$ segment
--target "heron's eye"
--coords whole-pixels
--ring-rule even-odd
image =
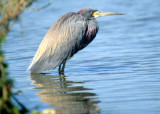
[[[94,11],[92,11],[91,13],[93,16],[94,12]]]
[[[95,11],[91,12],[92,16],[96,16],[98,12],[99,11]]]
[[[95,15],[95,11],[92,11],[91,14],[93,17]]]

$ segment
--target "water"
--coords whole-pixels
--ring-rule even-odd
[[[87,113],[116,114],[160,114],[160,65],[160,40],[159,36],[160,32],[159,27],[160,29],[160,9],[159,11],[160,1],[143,0],[125,1],[121,0],[117,1],[107,0],[82,1],[67,0],[61,1],[55,0],[52,5],[38,12],[33,11],[30,9],[26,10],[20,17],[20,21],[13,26],[7,37],[7,41],[4,47],[7,62],[9,63],[9,77],[15,80],[14,91],[22,90],[22,94],[16,96],[28,109],[36,109],[40,111],[49,109],[53,109],[53,112],[69,114]],[[25,72],[42,39],[52,24],[60,17],[67,12],[76,11],[85,7],[97,8],[101,11],[124,13],[127,15],[121,16],[114,16],[97,18],[100,28],[100,29],[95,40],[86,48],[75,55],[72,59],[68,61],[65,69],[66,77],[58,76],[57,69],[48,72],[52,74],[44,75],[31,75]],[[35,2],[31,8],[43,6],[47,1],[42,0]]]

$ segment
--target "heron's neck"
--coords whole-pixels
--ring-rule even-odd
[[[97,33],[99,28],[98,25],[97,21],[94,19],[93,20],[89,20],[88,23],[88,28],[86,36],[89,42],[90,42],[95,38],[96,34]]]

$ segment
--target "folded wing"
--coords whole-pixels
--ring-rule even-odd
[[[39,73],[43,71],[52,69],[56,67],[61,64],[64,60],[68,59],[74,55],[77,51],[81,49],[81,47],[82,39],[85,38],[86,31],[87,29],[86,22],[83,18],[83,17],[75,13],[68,13],[55,22],[55,23],[49,30],[42,41],[33,59],[31,64],[28,69],[29,71],[30,69],[31,73]]]

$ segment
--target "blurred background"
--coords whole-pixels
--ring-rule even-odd
[[[159,38],[160,30],[160,1],[158,0],[136,0],[132,1],[128,0],[119,0],[115,1],[111,0],[96,0],[90,1],[82,0],[78,1],[72,0],[57,0],[51,1],[41,0],[37,0],[27,6],[27,8],[14,20],[10,23],[11,27],[7,32],[6,41],[3,45],[3,49],[5,60],[8,64],[8,77],[14,80],[14,86],[12,91],[15,92],[21,90],[19,94],[14,96],[28,109],[31,110],[43,111],[41,112],[49,111],[52,113],[76,114],[80,113],[93,114],[136,114],[134,113],[143,114],[156,114],[160,113],[160,36]],[[49,28],[53,25],[55,21],[63,15],[69,12],[76,12],[82,8],[94,8],[100,11],[108,12],[123,13],[127,15],[119,16],[111,16],[101,17],[97,19],[100,29],[95,39],[91,44],[81,51],[77,53],[74,57],[67,62],[65,72],[66,76],[59,76],[58,73],[57,68],[47,72],[52,74],[42,75],[30,75],[30,73],[26,71],[41,41],[47,32]]]

